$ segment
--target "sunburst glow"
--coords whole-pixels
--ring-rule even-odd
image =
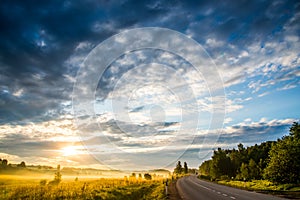
[[[61,151],[64,157],[65,156],[71,156],[80,154],[80,152],[79,147],[75,146],[67,146],[69,147],[65,147],[61,149]]]

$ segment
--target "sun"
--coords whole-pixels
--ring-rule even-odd
[[[64,157],[65,156],[71,156],[79,154],[78,147],[74,146],[67,146],[69,147],[65,147],[61,149],[61,151]]]

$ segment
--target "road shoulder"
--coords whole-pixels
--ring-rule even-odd
[[[167,199],[170,200],[182,200],[182,199],[179,194],[176,186],[176,180],[175,180],[171,181],[171,182],[168,187],[168,194]]]

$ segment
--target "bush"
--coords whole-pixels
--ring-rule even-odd
[[[40,186],[45,186],[47,183],[47,181],[48,180],[44,179],[40,181]]]
[[[146,173],[145,175],[144,173],[144,178],[147,180],[151,180],[152,178],[152,176],[150,174]]]
[[[208,175],[199,175],[198,178],[207,180],[211,180],[211,177]]]
[[[223,175],[219,178],[222,180],[224,180],[229,181],[230,179],[228,175]]]

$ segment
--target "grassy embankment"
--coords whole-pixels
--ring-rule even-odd
[[[227,180],[217,180],[213,182],[215,182],[219,184],[225,185],[251,191],[253,191],[270,194],[281,196],[289,198],[293,198],[300,199],[300,185],[292,184],[277,184],[270,182],[272,181],[264,180],[257,180],[247,181]],[[200,177],[199,178],[210,181],[211,180],[204,176]]]
[[[224,181],[218,181],[219,184],[221,184],[242,189],[264,193],[276,195],[288,198],[299,199],[300,199],[300,185],[290,184],[276,184],[266,180],[259,180],[245,181],[247,182],[241,181],[226,181],[222,180]]]

